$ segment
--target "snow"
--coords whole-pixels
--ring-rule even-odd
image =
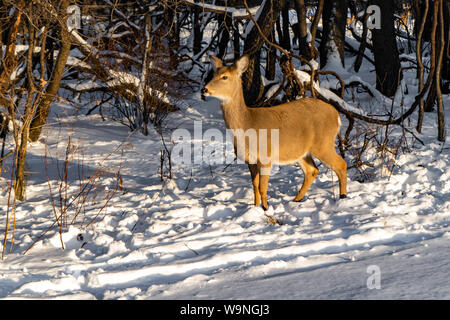
[[[233,7],[225,6],[220,6],[212,4],[205,3],[201,3],[201,9],[216,12],[222,12],[231,13],[232,17],[235,18],[243,18],[248,16],[248,12],[245,8],[243,9],[238,9]],[[252,15],[255,15],[256,13],[262,5],[261,5],[249,8],[251,10],[249,10]],[[184,0],[184,2],[188,3],[193,6],[199,6],[199,4],[192,0]]]
[[[325,87],[321,85],[320,85],[315,81],[313,85],[315,90],[320,93],[323,97],[330,101],[335,101],[337,102],[346,109],[346,110],[351,111],[357,114],[364,115],[364,111],[361,110],[353,106],[342,99],[333,92],[329,90]],[[303,83],[304,82],[309,83],[311,80],[311,75],[306,72],[299,70],[295,70],[296,76],[298,77],[299,81]]]
[[[284,166],[272,175],[269,192],[270,213],[283,223],[274,227],[266,222],[261,208],[252,206],[253,197],[249,175],[245,165],[232,165],[223,172],[224,165],[183,167],[175,164],[173,169],[175,185],[170,187],[161,182],[159,176],[159,151],[162,147],[158,136],[151,132],[149,138],[136,134],[129,136],[125,127],[115,123],[75,115],[64,118],[64,125],[73,129],[61,131],[59,127],[48,128],[44,138],[56,160],[48,163],[51,176],[59,156],[62,161],[64,146],[67,135],[72,134],[72,141],[84,149],[84,167],[91,172],[102,160],[104,168],[116,168],[121,158],[116,154],[104,160],[105,156],[123,142],[127,142],[121,170],[126,191],[111,199],[102,219],[86,228],[86,220],[97,212],[94,204],[88,205],[85,220],[65,229],[62,235],[65,249],[61,249],[60,235],[56,226],[23,256],[24,251],[53,221],[53,213],[49,200],[42,196],[48,185],[42,173],[30,176],[26,202],[18,203],[14,250],[0,264],[0,296],[6,298],[109,299],[236,299],[295,299],[300,298],[327,299],[450,298],[450,281],[448,275],[450,236],[450,163],[448,146],[436,142],[430,133],[435,129],[432,120],[426,123],[424,136],[431,136],[425,146],[415,146],[412,153],[402,154],[399,159],[401,170],[389,177],[379,177],[371,182],[359,183],[349,174],[348,199],[334,201],[332,173],[321,164],[319,176],[309,191],[304,202],[292,203],[302,178],[299,168]],[[225,130],[217,100],[203,101],[187,99],[190,108],[170,116],[170,125],[192,129],[192,120],[202,120],[203,130],[215,127]],[[29,163],[32,172],[38,172],[42,165],[43,143],[31,144]],[[381,269],[381,289],[368,289],[366,283],[370,275],[366,269],[373,264]],[[6,211],[7,192],[2,191],[1,206]],[[55,113],[59,115],[68,111],[62,103]],[[9,182],[2,177],[2,186]]]
[[[137,132],[130,134],[126,127],[95,115],[87,117],[75,113],[69,101],[62,99],[53,105],[50,123],[39,142],[30,144],[27,161],[28,183],[26,201],[17,203],[14,243],[10,252],[11,236],[8,240],[4,260],[0,262],[0,298],[11,299],[346,299],[450,299],[450,293],[450,151],[450,144],[436,141],[436,113],[426,113],[422,134],[418,135],[425,145],[408,138],[409,149],[399,153],[393,170],[384,175],[382,169],[362,184],[355,168],[348,171],[348,199],[337,200],[337,177],[324,165],[319,163],[319,175],[301,203],[292,202],[303,179],[300,168],[292,166],[275,167],[268,186],[269,214],[277,218],[281,225],[268,224],[262,208],[253,206],[253,192],[247,167],[243,164],[172,164],[173,180],[160,181],[160,150],[164,149],[159,135],[152,129],[146,137]],[[207,147],[212,141],[198,139],[194,133],[194,121],[202,121],[202,134],[211,128],[226,132],[218,100],[201,101],[197,92],[179,102],[183,109],[168,116],[165,131],[165,142],[172,148],[170,132],[178,128],[188,130],[197,142]],[[60,235],[56,225],[49,229],[56,217],[48,193],[48,175],[55,199],[55,211],[59,214],[58,192],[68,136],[78,148],[69,167],[67,190],[70,199],[75,199],[83,184],[93,178],[93,190],[84,203],[76,201],[67,212],[68,224]],[[350,62],[343,69],[332,57],[327,68],[338,72],[346,82],[356,80],[374,88],[375,76],[364,62],[357,77],[352,75]],[[348,91],[343,101],[346,107],[359,113],[382,111],[391,101],[383,97],[375,97],[376,110],[364,110],[355,107],[359,101],[364,105],[366,97],[361,92],[354,102]],[[8,172],[3,172],[0,181],[0,211],[3,215],[0,234],[5,232],[5,214],[8,210]],[[314,86],[329,98],[340,99],[329,90],[334,84],[330,79]],[[140,84],[137,76],[117,72],[110,75],[127,83]],[[405,84],[411,87],[414,81],[415,70],[404,73]],[[416,91],[414,86],[403,99],[410,104]],[[310,75],[297,69],[299,80],[309,81]],[[379,289],[370,287],[374,275],[379,277]],[[416,118],[413,114],[413,120],[404,124],[413,130]],[[117,188],[117,172],[123,180],[123,187]],[[444,106],[450,105],[450,97],[445,95]],[[47,170],[43,164],[47,147]],[[12,142],[9,138],[5,149],[11,149]],[[450,116],[448,111],[446,115],[447,132]],[[2,167],[11,167],[9,158]],[[83,89],[96,84],[84,83]]]
[[[248,37],[247,36],[251,31],[254,27],[254,23],[253,20],[254,18],[254,21],[258,22],[259,17],[263,10],[265,6],[266,0],[263,0],[260,6],[257,8],[256,12],[254,12],[250,11],[252,15],[253,15],[253,19],[249,21],[245,29],[244,34],[244,38]]]

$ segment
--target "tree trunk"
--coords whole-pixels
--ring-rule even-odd
[[[232,19],[230,15],[226,14],[227,15],[221,15],[220,19],[219,20],[221,23],[221,28],[219,40],[218,49],[218,55],[217,55],[221,60],[225,57],[229,41],[230,41],[230,31],[232,28]]]
[[[283,36],[282,47],[289,51],[291,50],[291,42],[289,28],[289,4],[288,0],[284,6],[283,5],[282,12],[282,26]]]
[[[0,65],[0,92],[3,93],[7,90],[10,85],[10,81],[9,80],[14,69],[16,68],[17,60],[15,52],[16,46],[16,41],[19,30],[19,27],[22,21],[22,9],[24,5],[24,1],[23,0],[19,2],[12,18],[10,24],[6,41],[6,50],[4,58],[2,58],[2,62]]]
[[[444,38],[445,44],[443,62],[442,79],[450,80],[450,32],[449,28],[450,22],[450,1],[444,1],[444,6],[443,10],[444,16],[444,26],[447,26],[444,30]]]
[[[264,90],[261,80],[260,61],[260,52],[263,45],[264,41],[259,32],[257,26],[253,25],[244,42],[244,53],[248,54],[250,58],[248,69],[242,76],[243,83],[244,97],[248,106],[257,105],[262,97]],[[270,38],[274,25],[279,17],[281,10],[285,4],[286,0],[282,0],[278,1],[266,1],[260,12],[257,22],[263,34],[268,38]]]
[[[439,35],[438,39],[439,47],[439,52],[437,57],[436,70],[436,89],[437,103],[438,125],[438,140],[444,142],[446,137],[445,128],[445,120],[442,95],[440,81],[441,83],[441,71],[443,64],[442,64],[444,52],[445,43],[444,18],[443,0],[439,0]]]
[[[240,38],[239,25],[238,21],[236,21],[234,22],[233,33],[233,49],[234,59],[237,60],[240,56]]]
[[[420,27],[421,19],[417,19],[419,15],[421,18],[425,9],[425,0],[414,0],[414,10],[416,17],[414,24],[414,28],[413,31],[416,36]],[[423,36],[423,41],[426,42],[430,42],[431,36],[430,38],[432,28],[433,12],[433,10],[428,10],[427,17],[425,21]],[[430,3],[429,7],[431,7],[433,3]]]
[[[439,44],[436,40],[436,34],[438,22],[439,5],[438,1],[434,1],[434,3],[430,1],[430,7],[433,3],[433,10],[428,10],[432,12],[432,20],[431,33],[429,36],[431,43],[430,66],[430,71],[428,77],[432,79],[432,83],[426,100],[424,106],[424,112],[432,112],[436,98],[437,91],[436,90],[436,77],[434,76],[436,71],[436,61],[437,53],[439,50]]]
[[[147,13],[145,16],[145,34],[144,38],[145,44],[140,82],[137,89],[137,93],[138,103],[136,107],[136,113],[143,116],[141,120],[137,115],[136,120],[136,129],[140,129],[143,135],[146,136],[148,135],[148,124],[150,120],[151,109],[150,111],[151,104],[146,97],[147,97],[148,81],[150,74],[150,55],[152,48],[152,39],[151,35],[152,25],[150,14]]]
[[[16,172],[14,188],[15,192],[15,198],[20,201],[23,201],[25,194],[25,168],[26,162],[27,146],[29,137],[30,127],[30,121],[32,117],[31,110],[32,112],[32,107],[33,93],[29,91],[28,95],[29,95],[25,112],[25,120],[21,134],[20,139],[20,144],[17,148],[17,157]]]
[[[363,58],[367,43],[368,28],[367,23],[368,14],[366,12],[363,17],[363,30],[361,38],[362,38],[359,49],[357,54],[357,58],[355,60],[354,64],[354,68],[355,72],[359,72],[359,70],[361,66]]]
[[[374,52],[376,76],[376,88],[385,95],[390,97],[394,95],[400,80],[399,77],[400,63],[398,50],[396,41],[394,25],[394,4],[392,1],[372,0],[369,4],[379,6],[381,10],[381,29],[372,29],[373,52]]]
[[[422,59],[422,40],[426,19],[428,14],[429,6],[429,0],[425,0],[426,5],[421,17],[419,17],[419,12],[416,12],[416,18],[415,27],[417,24],[416,45],[416,56],[417,64],[418,92],[421,92],[423,89],[423,83],[424,67]],[[424,103],[423,98],[420,98],[419,103],[419,110],[417,124],[416,129],[418,133],[421,133],[424,113]],[[419,19],[420,25],[418,22]]]
[[[28,44],[26,68],[26,82],[28,89],[25,94],[27,98],[22,117],[23,123],[22,127],[14,132],[16,145],[16,167],[14,188],[15,194],[15,199],[22,201],[24,200],[25,192],[25,172],[27,148],[29,138],[30,124],[33,117],[34,108],[36,102],[35,97],[37,93],[33,71],[33,54],[35,46],[36,34],[32,21],[30,21],[30,17],[27,16],[28,33]],[[40,72],[43,74],[44,70]]]
[[[179,36],[176,32],[176,22],[177,14],[175,9],[171,6],[167,6],[164,15],[165,24],[168,43],[168,48],[170,64],[172,68],[176,69],[177,65],[178,65],[177,56],[176,52],[178,51],[179,41]]]
[[[316,47],[315,42],[318,24],[322,15],[324,4],[324,0],[319,0],[317,9],[312,23],[310,29],[311,35],[310,48],[311,52],[311,56],[314,60],[318,57],[319,53]]]
[[[52,70],[54,69],[54,65],[55,47],[57,37],[56,33],[53,28],[54,28],[54,25],[50,25],[47,37],[46,38],[46,44],[45,46],[47,51],[46,54],[47,75],[47,79],[50,79],[52,74]]]
[[[281,26],[281,18],[278,18],[276,22],[276,30],[278,37],[278,44],[281,46],[283,46],[283,40],[284,38]]]
[[[343,67],[345,66],[344,57],[345,34],[346,28],[346,20],[348,8],[348,4],[346,0],[327,0],[324,4],[322,20],[323,24],[322,40],[319,48],[320,54],[320,67],[323,68],[326,66],[329,56],[333,50],[333,44],[335,49],[339,55],[340,60]]]
[[[269,80],[273,80],[275,79],[276,65],[276,57],[275,59],[276,54],[276,50],[274,47],[270,46],[267,50],[266,70],[265,77]],[[274,42],[275,35],[274,30],[271,34],[271,38],[268,39],[273,42]]]
[[[194,37],[193,42],[193,51],[194,55],[198,54],[201,50],[201,46],[203,35],[201,31],[200,23],[199,19],[200,13],[200,9],[196,6],[192,7],[193,13],[193,22],[192,20],[193,26]]]
[[[60,86],[60,82],[62,78],[69,54],[71,45],[70,36],[67,29],[67,13],[68,1],[66,0],[62,0],[59,14],[60,18],[65,17],[59,22],[61,46],[55,66],[44,97],[37,108],[35,116],[31,124],[30,137],[31,142],[37,141],[40,136],[43,127],[47,120],[50,110],[51,104],[58,91]]]
[[[295,6],[297,14],[298,22],[297,26],[298,30],[298,35],[299,55],[303,56],[307,61],[311,60],[311,51],[307,41],[307,37],[308,33],[307,31],[306,16],[306,8],[304,0],[295,0]]]

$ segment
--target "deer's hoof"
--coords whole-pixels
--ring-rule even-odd
[[[341,199],[347,198],[347,195],[345,194],[341,194],[340,196],[340,200]]]

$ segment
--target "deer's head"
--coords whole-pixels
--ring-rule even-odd
[[[247,69],[249,63],[249,59],[248,55],[244,55],[236,61],[232,66],[224,66],[222,60],[214,56],[210,56],[214,72],[212,80],[207,83],[202,90],[202,95],[215,97],[223,102],[227,102],[235,97],[237,93],[242,92],[241,76]]]

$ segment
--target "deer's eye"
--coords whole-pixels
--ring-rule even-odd
[[[228,76],[224,76],[220,79],[224,80],[228,79]]]

